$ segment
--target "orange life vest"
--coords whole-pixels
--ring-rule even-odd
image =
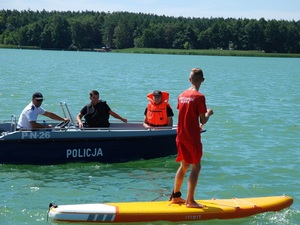
[[[147,119],[147,123],[152,126],[166,126],[168,123],[167,108],[168,106],[171,108],[168,102],[169,100],[169,93],[167,92],[163,92],[162,90],[162,94],[161,103],[158,105],[156,105],[153,99],[153,93],[149,93],[147,96],[147,97],[149,101],[147,109],[147,113],[146,117]]]

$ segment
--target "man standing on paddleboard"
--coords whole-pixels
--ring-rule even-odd
[[[177,108],[179,111],[178,116],[177,133],[176,142],[178,154],[175,162],[180,162],[180,165],[175,176],[174,188],[171,197],[172,203],[179,204],[186,204],[186,207],[193,208],[202,208],[203,206],[195,201],[194,196],[195,190],[196,188],[201,167],[202,150],[201,135],[201,127],[208,121],[210,116],[214,114],[212,109],[207,109],[206,104],[205,96],[199,92],[200,86],[204,82],[204,78],[202,70],[198,68],[193,68],[190,73],[189,79],[191,83],[191,87],[179,95],[178,100]],[[180,190],[186,173],[190,165],[192,166],[188,181],[188,191],[186,200],[182,199]]]

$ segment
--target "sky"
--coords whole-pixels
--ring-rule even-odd
[[[147,13],[166,16],[200,18],[212,18],[220,17],[227,18],[258,19],[263,18],[267,20],[293,20],[297,21],[300,20],[300,0],[0,0],[0,9],[8,10],[28,10],[39,11],[43,10],[50,11],[85,11],[114,12],[118,11],[120,12]]]

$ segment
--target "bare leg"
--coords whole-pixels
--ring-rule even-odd
[[[189,167],[189,164],[184,162],[185,161],[181,161],[180,167],[179,167],[175,176],[174,189],[174,193],[180,192],[181,187],[184,179],[184,177]],[[181,203],[185,203],[185,200],[180,197],[174,197],[172,201],[172,203],[181,204]]]
[[[192,168],[188,181],[188,191],[186,203],[186,206],[190,208],[202,208],[205,207],[195,201],[194,196],[198,180],[198,179],[200,172],[201,168],[201,164],[199,163],[195,164],[192,164]]]

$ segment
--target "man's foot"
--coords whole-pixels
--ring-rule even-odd
[[[206,206],[201,204],[200,204],[194,201],[195,202],[187,203],[186,202],[186,207],[189,208],[203,208]]]
[[[181,192],[176,192],[175,194],[173,190],[169,200],[170,201],[172,202],[168,205],[174,204],[178,204],[181,205],[181,204],[185,204],[186,201],[182,198],[181,197]]]
[[[180,197],[177,197],[172,199],[172,204],[185,204],[186,201],[184,201],[186,200]]]

